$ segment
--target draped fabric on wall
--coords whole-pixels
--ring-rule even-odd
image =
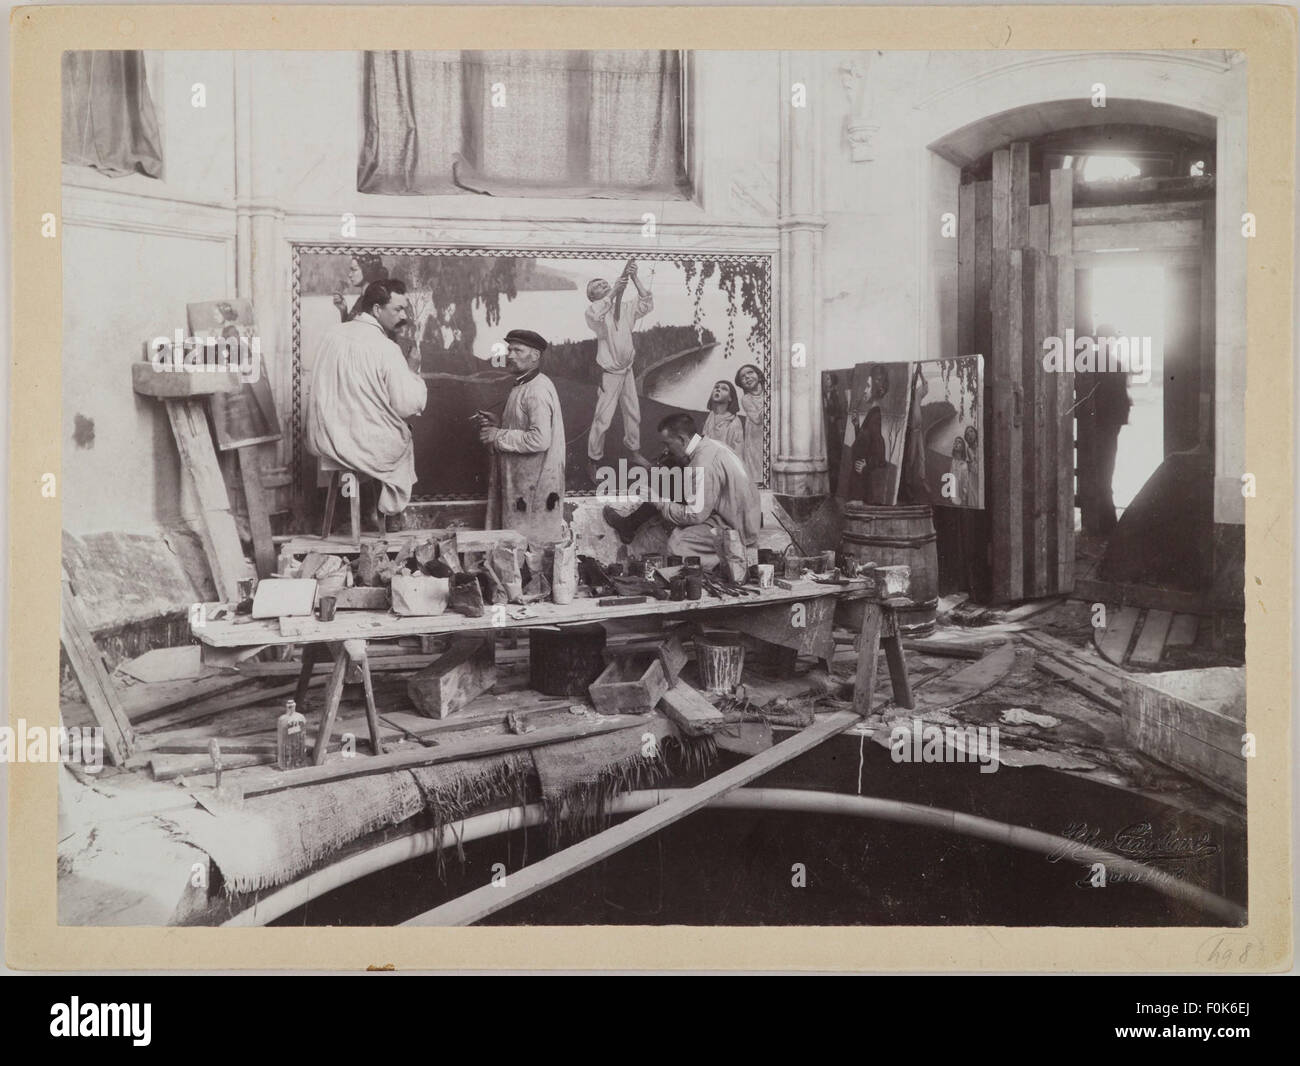
[[[681,54],[674,51],[393,51],[364,53],[363,96],[364,132],[358,167],[358,190],[365,193],[436,194],[464,191],[516,196],[639,197],[685,198],[689,193],[685,169]]]
[[[159,125],[147,83],[144,54],[139,51],[65,51],[62,58],[62,159],[65,164],[87,165],[113,177],[138,172],[156,178],[162,178],[162,147]]]

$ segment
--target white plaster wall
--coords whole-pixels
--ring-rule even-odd
[[[276,402],[288,413],[291,241],[338,241],[341,214],[356,214],[358,242],[518,244],[532,246],[637,246],[644,211],[657,214],[656,246],[685,249],[778,251],[781,216],[781,120],[790,100],[779,53],[699,53],[695,58],[694,202],[366,196],[354,192],[360,113],[360,57],[356,52],[200,53],[152,53],[150,76],[161,106],[166,180],[101,178],[84,168],[64,168],[65,356],[79,354],[65,381],[65,524],[75,532],[137,529],[172,519],[177,467],[165,422],[131,393],[124,364],[138,357],[141,340],[182,323],[185,302],[235,292],[236,208],[254,281],[239,286],[256,300]],[[1219,120],[1217,519],[1241,521],[1238,481],[1244,450],[1245,250],[1238,228],[1245,201],[1245,69],[1194,55],[852,52],[803,56],[820,151],[815,173],[815,224],[822,222],[819,283],[799,286],[821,315],[822,342],[812,356],[821,369],[846,367],[867,359],[902,360],[955,354],[955,241],[940,236],[941,213],[954,209],[958,169],[928,148],[937,140],[992,113],[1088,94],[1099,79],[1115,97],[1148,99],[1200,110]],[[843,126],[853,112],[877,125],[871,162],[852,162]],[[70,436],[77,412],[96,419],[95,447],[77,450]],[[846,92],[841,67],[854,59],[865,72],[860,99]],[[189,106],[196,81],[207,85],[208,109]],[[236,175],[237,142],[249,160]]]
[[[230,294],[234,285],[232,61],[228,52],[150,53],[147,76],[160,120],[164,154],[164,180],[135,175],[111,180],[86,167],[65,167],[62,204],[63,338],[62,506],[64,527],[75,534],[109,531],[142,532],[161,526],[183,525],[198,512],[191,491],[183,491],[177,455],[163,407],[132,392],[128,363],[140,360],[146,340],[185,327],[185,303]],[[73,438],[78,415],[94,423],[93,441],[79,445]],[[190,106],[195,82],[206,86],[207,108]]]
[[[955,208],[958,169],[929,149],[936,141],[985,117],[1053,101],[1086,99],[1100,81],[1111,98],[1150,101],[1200,111],[1216,120],[1218,135],[1218,202],[1216,328],[1216,521],[1240,523],[1245,518],[1239,480],[1244,465],[1245,315],[1246,242],[1240,236],[1240,218],[1246,208],[1246,114],[1245,65],[1219,51],[1164,53],[826,53],[821,90],[828,113],[825,120],[825,368],[843,368],[865,359],[935,358],[955,354],[955,243],[939,238],[940,215]],[[852,107],[840,71],[851,60],[866,70],[864,114],[878,128],[873,162],[852,163],[842,126]]]

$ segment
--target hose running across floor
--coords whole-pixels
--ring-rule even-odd
[[[1134,877],[1167,897],[1189,903],[1233,926],[1246,923],[1245,907],[1148,865],[1047,832],[951,810],[895,800],[795,789],[741,788],[712,800],[706,809],[759,810],[859,817],[926,827],[1054,857],[1069,856],[1073,862],[1105,864],[1108,878],[1117,872]],[[228,927],[264,925],[338,888],[373,873],[434,852],[438,846],[448,847],[544,823],[542,804],[529,804],[473,816],[441,828],[412,833],[349,857],[275,891],[221,924]],[[607,812],[613,816],[640,813],[690,790],[684,789],[650,789],[630,792],[612,799]]]

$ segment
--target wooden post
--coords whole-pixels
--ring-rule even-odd
[[[110,762],[115,766],[124,763],[134,749],[135,735],[92,636],[80,612],[75,592],[65,570],[62,580],[61,640],[97,724],[103,730],[105,751]]]
[[[259,578],[268,577],[275,573],[276,555],[263,483],[259,445],[247,445],[237,449],[237,456],[245,499],[257,574]]]
[[[869,601],[864,603],[862,621],[857,647],[857,668],[853,704],[854,713],[864,718],[870,714],[880,647],[883,619],[882,608],[879,603]]]

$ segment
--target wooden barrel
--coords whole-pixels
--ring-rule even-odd
[[[745,648],[739,634],[712,633],[698,636],[694,639],[697,667],[702,687],[709,692],[726,695],[730,695],[741,682],[743,671]]]
[[[873,562],[881,566],[907,565],[911,568],[910,583],[912,606],[898,609],[897,615],[902,631],[909,636],[925,636],[934,631],[938,599],[938,568],[936,536],[930,505],[885,506],[846,502],[843,509],[841,551],[846,561]]]

